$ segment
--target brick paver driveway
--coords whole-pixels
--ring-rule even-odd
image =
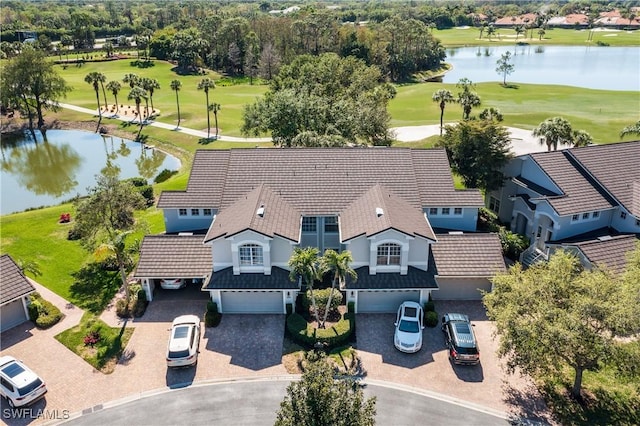
[[[521,415],[526,411],[527,416],[535,415],[544,405],[531,383],[518,375],[508,376],[504,371],[500,362],[495,354],[497,343],[492,336],[493,325],[487,320],[485,312],[480,302],[448,302],[440,301],[435,304],[440,317],[446,312],[458,312],[467,314],[475,325],[474,330],[480,346],[481,363],[477,366],[457,366],[449,361],[440,327],[424,329],[422,350],[415,354],[405,354],[395,349],[393,341],[395,314],[357,314],[357,349],[367,373],[368,378],[393,382],[433,391],[515,415]]]

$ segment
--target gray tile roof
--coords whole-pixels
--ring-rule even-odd
[[[417,289],[438,288],[434,275],[435,269],[431,263],[428,270],[426,271],[410,266],[408,268],[407,275],[401,275],[398,273],[378,273],[374,275],[370,275],[368,266],[362,267],[355,269],[358,277],[355,282],[347,276],[346,289],[361,290],[373,289],[373,290],[396,289]]]
[[[391,228],[395,229],[407,235],[414,236],[421,236],[435,241],[435,236],[430,225],[422,211],[410,205],[403,199],[393,194],[381,185],[375,185],[343,211],[340,216],[341,225],[342,241],[346,241],[360,235],[370,236]]]
[[[581,242],[575,244],[585,256],[592,264],[607,268],[616,273],[620,273],[624,271],[627,259],[626,257],[629,252],[633,251],[640,240],[640,236],[636,235],[619,235],[608,238],[593,239]]]
[[[139,261],[134,276],[138,278],[197,278],[212,274],[212,248],[203,244],[203,235],[186,236],[180,235],[163,235],[146,235],[142,242]]]
[[[629,211],[636,217],[640,217],[640,141],[634,141],[603,145],[595,145],[573,149],[569,152],[584,166],[593,177]]]
[[[206,286],[205,289],[216,290],[222,289],[239,290],[277,290],[298,289],[297,282],[294,282],[289,279],[289,272],[279,267],[271,267],[271,275],[265,275],[262,273],[245,273],[238,275],[234,275],[232,266],[218,271],[214,272]]]
[[[478,190],[457,191],[454,187],[446,152],[442,149],[421,150],[398,148],[298,148],[294,149],[257,149],[201,150],[196,152],[186,192],[172,192],[161,195],[158,208],[174,208],[190,206],[223,209],[231,205],[262,184],[266,185],[305,215],[335,215],[373,186],[379,183],[414,207],[420,207],[436,205],[481,207],[484,203]]]
[[[614,202],[580,166],[571,155],[570,150],[556,151],[530,154],[532,158],[562,191],[562,195],[555,197],[546,197],[550,204],[559,215],[564,216],[590,211],[607,209],[613,206]]]
[[[5,254],[0,257],[0,304],[5,304],[35,291],[34,287],[20,270],[18,266],[9,255]]]
[[[270,237],[277,235],[299,243],[301,213],[281,197],[265,185],[260,185],[235,203],[218,213],[204,240],[209,241],[224,236],[229,237],[250,228],[257,232]],[[259,215],[258,210],[262,207],[263,215]]]
[[[502,253],[501,245],[498,235],[493,233],[465,233],[461,234],[437,234],[438,243],[432,245],[432,252],[437,268],[437,275],[444,277],[491,277],[497,273],[506,271],[506,267]]]

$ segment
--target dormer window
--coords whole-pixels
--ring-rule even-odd
[[[338,233],[338,218],[334,216],[330,216],[332,217],[325,217],[324,222],[324,227],[325,233]]]
[[[401,246],[397,244],[391,243],[387,243],[377,246],[377,265],[400,265],[401,255]]]
[[[302,232],[313,232],[313,233],[317,232],[317,222],[316,217],[303,217],[302,220]]]
[[[263,249],[260,245],[254,244],[246,244],[239,247],[239,262],[241,266],[259,266],[263,265]]]

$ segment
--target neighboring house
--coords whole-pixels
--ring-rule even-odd
[[[523,155],[511,160],[504,170],[507,181],[501,189],[490,193],[486,199],[487,206],[497,214],[502,222],[509,224],[512,231],[530,238],[531,246],[523,255],[522,262],[527,264],[539,259],[547,259],[553,247],[588,247],[587,243],[621,235],[631,235],[633,239],[640,231],[640,141],[603,145],[594,145],[586,147]],[[619,257],[624,258],[624,252],[616,252]]]
[[[159,198],[158,208],[163,209],[167,235],[146,236],[143,242],[135,277],[140,279],[151,301],[161,278],[189,278],[207,292],[223,313],[286,313],[286,303],[294,304],[302,283],[289,280],[288,263],[295,247],[317,247],[321,253],[328,249],[351,251],[358,280],[346,282],[346,301],[354,301],[357,312],[394,312],[400,303],[407,300],[425,302],[430,295],[456,299],[480,299],[482,290],[490,290],[490,278],[496,272],[505,270],[498,237],[493,234],[475,234],[478,210],[484,203],[478,190],[455,190],[446,153],[443,149],[425,150],[387,148],[259,149],[201,150],[196,152],[186,191],[164,191]],[[456,264],[463,268],[475,264],[462,274]],[[462,235],[449,236],[450,230]]]
[[[29,320],[28,310],[29,300],[29,295],[35,291],[34,287],[21,271],[17,264],[13,260],[10,256],[5,254],[0,257],[0,331],[5,331]]]

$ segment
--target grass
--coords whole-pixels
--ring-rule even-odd
[[[113,372],[119,358],[122,354],[134,330],[133,328],[118,327],[110,327],[105,323],[91,314],[85,313],[78,325],[63,332],[55,336],[56,339],[95,368],[103,373],[108,374]],[[84,339],[91,332],[98,332],[100,337],[98,341],[93,347],[84,343]]]
[[[612,46],[640,46],[640,31],[609,30],[605,31],[594,31],[592,35],[592,41],[588,41],[589,30],[582,30],[553,28],[545,30],[545,34],[541,41],[539,37],[538,30],[534,29],[532,38],[528,37],[532,34],[528,31],[526,36],[521,34],[517,41],[532,44],[575,45],[573,46],[596,45],[598,41],[606,43]],[[516,42],[516,32],[511,28],[497,28],[496,34],[492,36],[491,42],[487,37],[486,30],[480,40],[480,28],[470,27],[472,28],[456,28],[440,30],[434,30],[433,34],[436,38],[440,39],[444,46],[450,47],[457,46],[469,46],[497,44],[508,44]]]

